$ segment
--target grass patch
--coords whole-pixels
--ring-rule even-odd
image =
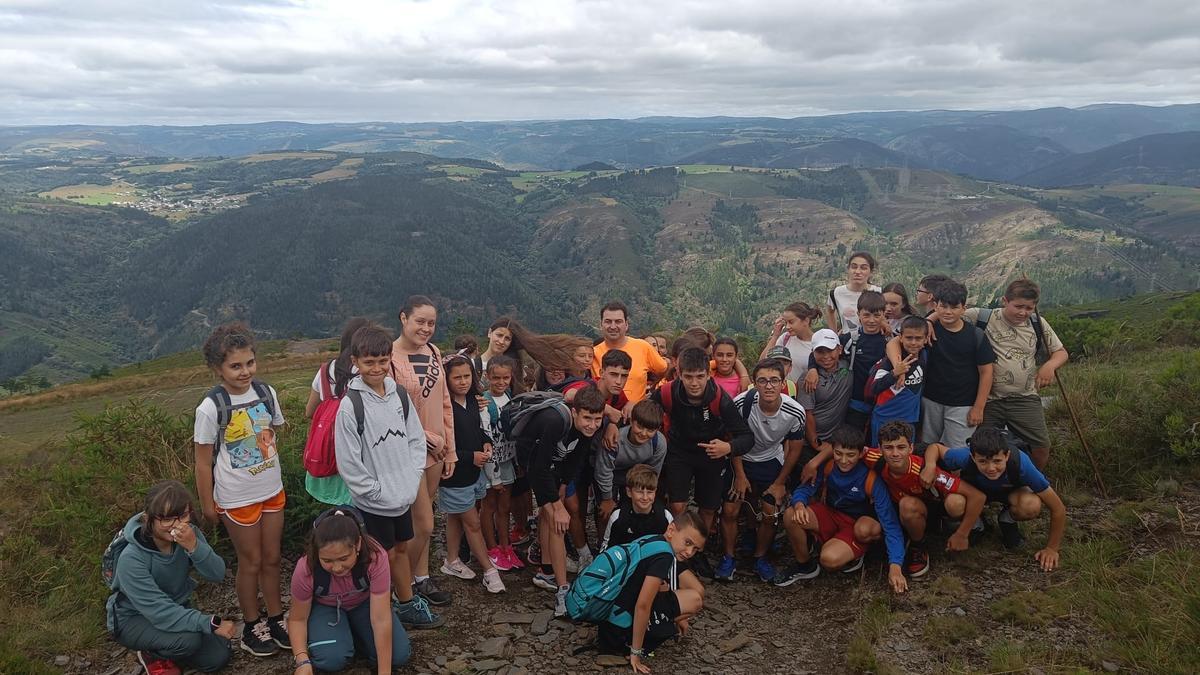
[[[880,662],[875,650],[875,644],[901,616],[892,612],[889,602],[890,598],[873,597],[864,605],[855,628],[854,635],[847,647],[847,667],[853,672],[889,673],[898,671],[885,662]]]
[[[972,639],[978,635],[979,629],[975,623],[963,617],[940,615],[928,618],[923,628],[923,637],[925,644],[931,648],[940,652],[948,651],[952,647],[964,641]]]
[[[32,465],[8,467],[0,479],[0,502],[5,514],[5,536],[0,541],[0,634],[5,644],[0,650],[0,666],[8,654],[21,654],[36,659],[93,646],[105,633],[104,606],[108,593],[99,576],[99,558],[113,533],[138,511],[147,486],[170,477],[193,486],[192,415],[175,415],[141,401],[132,401],[83,418],[64,446],[51,453],[47,460]],[[285,417],[300,422],[283,428],[278,437],[287,501],[283,550],[290,555],[299,551],[300,543],[320,507],[304,492],[301,454],[307,426],[303,423],[303,400],[297,396],[283,397]],[[222,531],[210,526],[205,534],[227,561],[232,559]],[[4,672],[27,672],[21,668],[0,668]]]
[[[997,621],[1030,628],[1043,627],[1058,618],[1065,616],[1070,611],[1061,600],[1051,595],[1026,591],[1020,591],[998,599],[991,606],[991,615]]]
[[[1095,672],[1092,668],[1086,665],[1092,660],[1086,656],[1073,651],[1006,639],[992,645],[987,651],[988,673],[1019,673],[1036,671],[1069,674]]]

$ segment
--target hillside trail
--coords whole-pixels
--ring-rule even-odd
[[[738,578],[732,583],[707,583],[706,605],[686,637],[661,647],[649,662],[655,673],[823,674],[856,672],[848,663],[862,663],[863,644],[854,645],[856,636],[865,636],[879,661],[907,673],[945,672],[953,664],[988,671],[987,652],[999,639],[1095,654],[1098,638],[1082,617],[1069,612],[1043,628],[998,621],[993,604],[1014,594],[1027,598],[1070,581],[1070,572],[1041,573],[1032,558],[1044,535],[1045,518],[1025,530],[1029,540],[1019,552],[1006,552],[993,537],[952,559],[940,549],[942,537],[931,538],[932,568],[927,576],[911,581],[909,593],[895,597],[887,587],[884,559],[874,550],[860,572],[849,574],[823,572],[818,578],[782,589],[761,582],[749,570],[749,560],[740,560]],[[437,582],[454,594],[454,605],[440,610],[448,620],[442,629],[410,632],[414,657],[400,672],[445,675],[491,672],[499,674],[629,672],[628,664],[602,666],[594,652],[576,653],[595,638],[594,628],[552,618],[553,595],[530,585],[531,571],[504,573],[507,593],[490,596],[476,582],[440,577]],[[1200,549],[1200,528],[1173,529],[1174,522],[1153,512],[1139,516],[1151,537],[1141,536],[1132,553],[1137,558],[1178,545]],[[133,654],[106,639],[100,647],[71,657],[65,672],[134,675],[140,672]],[[1116,502],[1096,499],[1070,510],[1072,533],[1063,554],[1069,558],[1071,545],[1097,534],[1113,534],[1107,517]],[[290,652],[258,660],[237,648],[227,673],[270,675],[292,673]],[[227,616],[238,615],[231,570],[221,585],[200,585],[198,607]],[[1164,504],[1179,513],[1179,523],[1200,523],[1200,485],[1190,484]],[[970,625],[965,637],[949,647],[926,629],[931,619]],[[432,558],[434,569],[443,560],[440,515]],[[371,675],[370,665],[360,659],[348,673]],[[891,617],[872,627],[872,607]],[[283,578],[289,579],[293,560],[286,558]]]

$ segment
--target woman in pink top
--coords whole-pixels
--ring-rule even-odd
[[[426,434],[428,452],[423,480],[412,508],[414,537],[408,547],[414,578],[414,590],[435,606],[449,605],[452,599],[450,594],[437,588],[429,577],[429,544],[434,525],[432,496],[436,495],[441,478],[452,476],[457,457],[454,444],[453,425],[453,410],[440,352],[431,341],[436,327],[437,310],[427,296],[415,295],[409,297],[399,313],[400,335],[393,344],[392,366],[394,380],[407,391]]]

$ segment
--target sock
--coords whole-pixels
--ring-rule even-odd
[[[275,616],[268,616],[268,621],[272,622],[281,621],[284,619],[284,613],[282,612]]]
[[[558,593],[565,593],[569,591],[570,586],[568,585],[560,585],[558,589]]]
[[[553,566],[549,564],[542,564],[541,569],[543,574],[549,576],[554,576]]]
[[[414,585],[422,582],[429,579],[430,578],[427,574],[426,576],[414,576]]]
[[[1000,512],[997,518],[998,522],[1007,523],[1014,523],[1016,522],[1012,516],[1008,508],[1003,508]]]

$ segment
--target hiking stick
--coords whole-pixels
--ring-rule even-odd
[[[1080,423],[1064,383],[1057,368],[1054,373],[1054,377],[1067,408],[1076,433],[1093,469],[1097,486],[1102,497],[1108,499],[1108,494],[1097,461],[1085,437]],[[1051,353],[1043,330],[1035,332],[1042,347],[1046,353],[1048,358]],[[1035,319],[1041,324],[1041,318],[1038,314]]]

